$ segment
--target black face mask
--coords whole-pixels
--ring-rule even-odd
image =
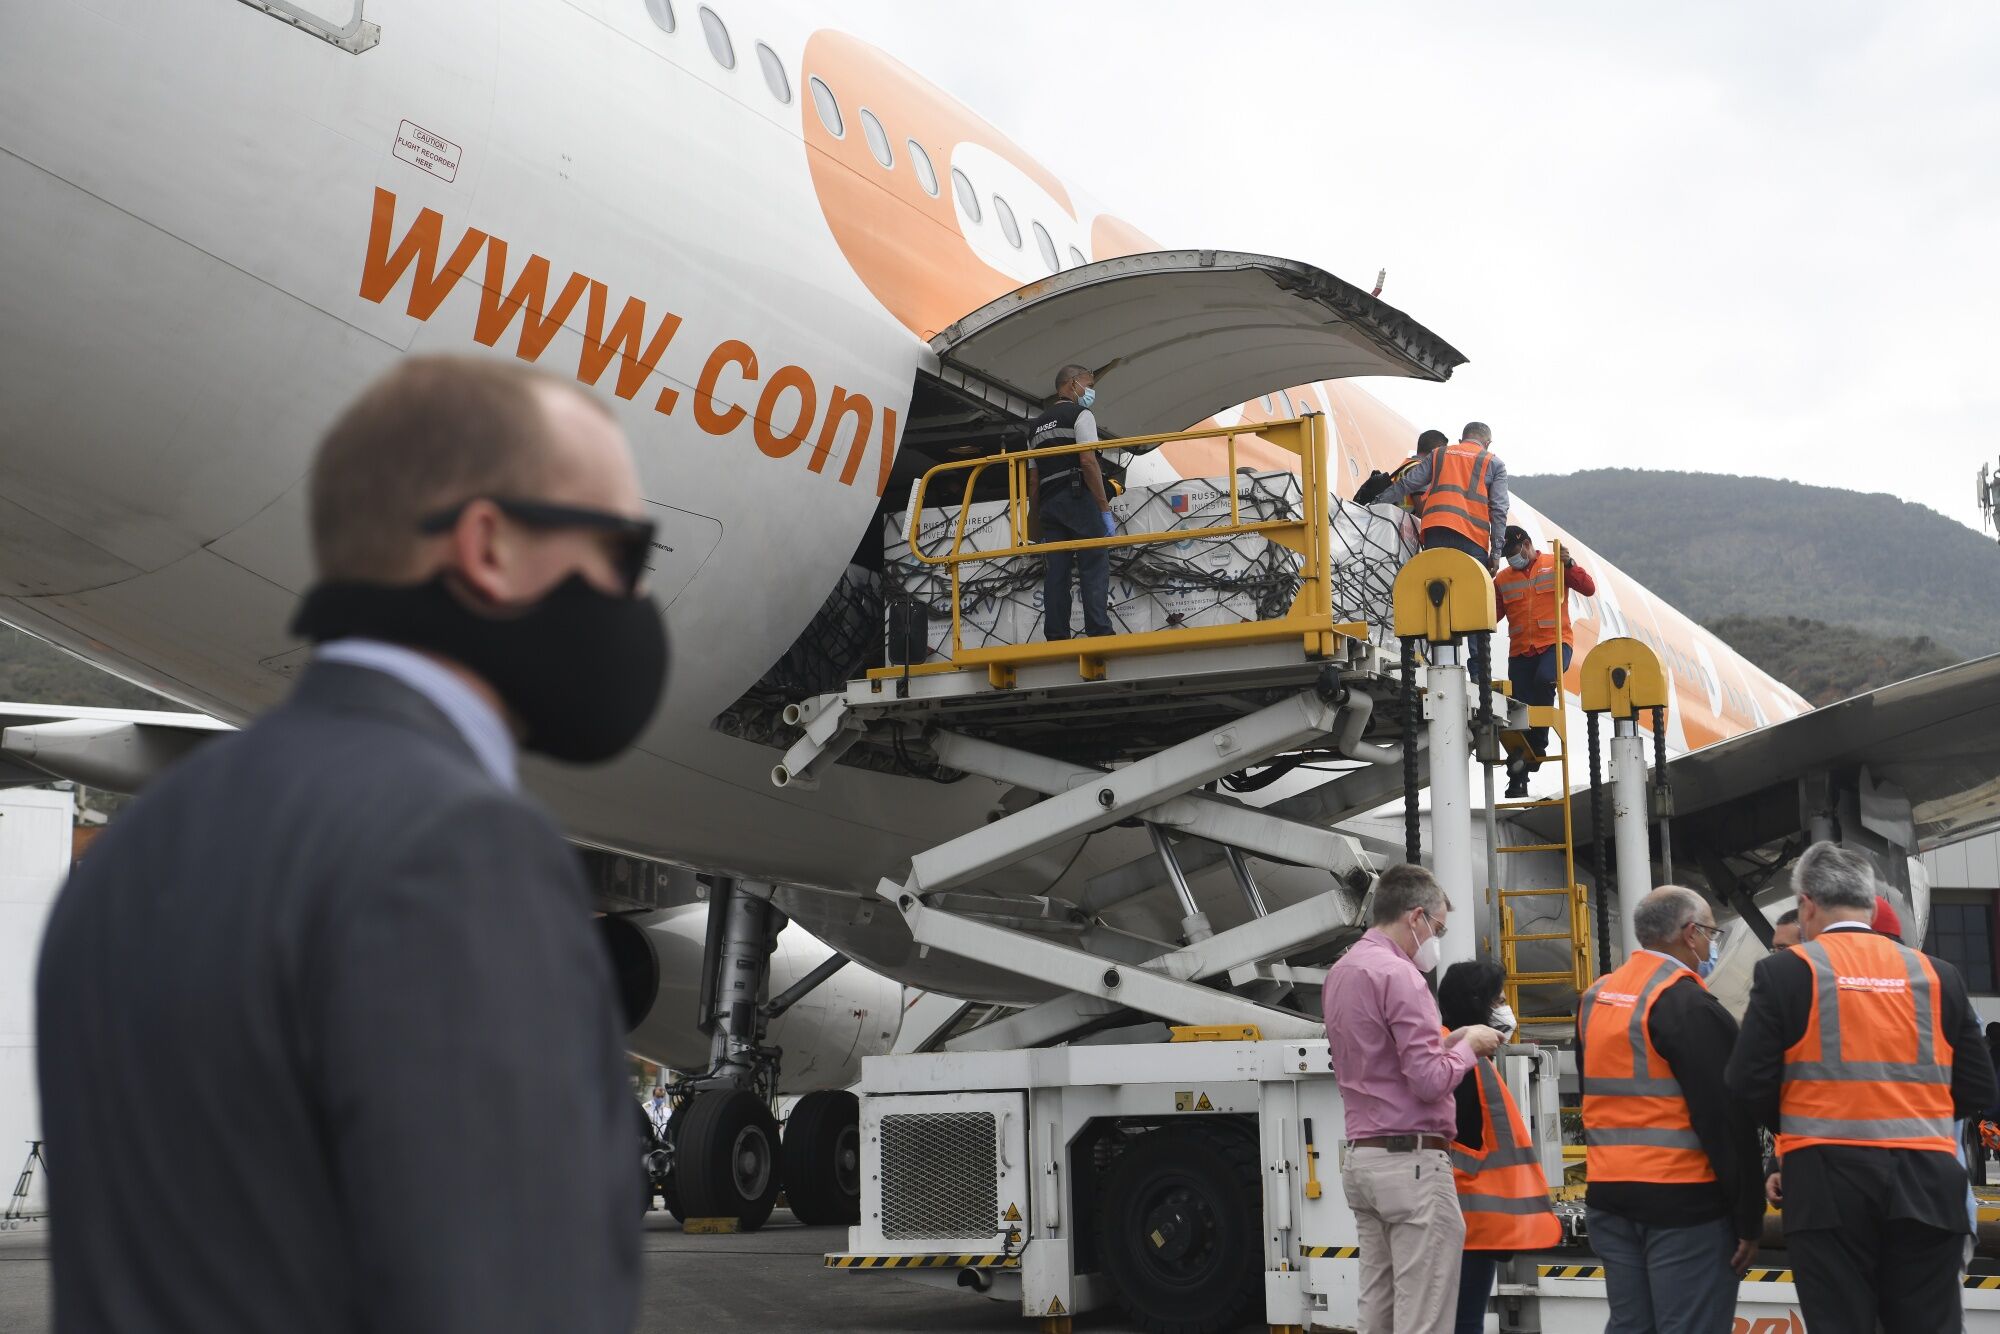
[[[345,637],[365,637],[438,653],[470,669],[491,685],[526,728],[522,747],[570,763],[596,763],[612,758],[635,740],[658,707],[669,655],[662,616],[648,596],[626,597],[603,593],[580,575],[572,575],[535,603],[495,614],[477,612],[453,593],[442,573],[427,582],[410,585],[326,583],[309,590],[293,622],[292,632],[318,643]]]

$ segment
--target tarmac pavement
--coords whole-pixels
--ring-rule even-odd
[[[844,1248],[845,1228],[805,1227],[780,1210],[766,1228],[752,1234],[687,1236],[667,1213],[656,1211],[646,1217],[643,1246],[641,1304],[634,1334],[677,1334],[689,1330],[754,1330],[764,1334],[816,1334],[820,1331],[993,1331],[997,1334],[1026,1334],[1035,1327],[1020,1316],[1018,1307],[960,1291],[936,1289],[893,1274],[827,1271],[821,1261],[825,1252]],[[10,1334],[49,1334],[53,1327],[47,1229],[39,1224],[0,1233],[0,1330]],[[1076,1330],[1115,1334],[1127,1328],[1109,1312],[1078,1317]]]

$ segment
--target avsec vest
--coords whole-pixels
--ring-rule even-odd
[[[1551,1209],[1546,1179],[1515,1101],[1491,1059],[1480,1058],[1473,1067],[1481,1098],[1483,1151],[1476,1151],[1454,1141],[1449,1150],[1465,1229],[1464,1249],[1482,1251],[1541,1250],[1561,1245],[1564,1230]]]
[[[1588,1179],[1669,1184],[1715,1182],[1713,1167],[1694,1130],[1688,1105],[1670,1067],[1650,1039],[1647,1020],[1660,993],[1684,975],[1700,986],[1699,978],[1672,959],[1637,951],[1624,965],[1601,978],[1584,994],[1579,1013],[1584,1081],[1583,1115]]]
[[[1952,1081],[1953,1049],[1942,1036],[1941,991],[1935,969],[1923,954],[1870,931],[1823,931],[1815,940],[1790,947],[1811,966],[1814,990],[1806,1031],[1784,1056],[1777,1149],[1780,1157],[1795,1148],[1825,1144],[1956,1153]]]
[[[1074,444],[1076,440],[1075,422],[1085,410],[1074,401],[1059,400],[1031,422],[1027,448],[1036,449]],[[1082,452],[1034,460],[1041,490],[1047,491],[1060,479],[1070,479],[1080,474]]]

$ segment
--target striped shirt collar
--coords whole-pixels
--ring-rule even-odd
[[[320,645],[315,652],[315,659],[381,671],[419,694],[438,709],[460,733],[482,769],[498,784],[511,791],[518,788],[517,759],[514,740],[500,714],[461,678],[431,657],[403,646],[365,638],[344,638]]]

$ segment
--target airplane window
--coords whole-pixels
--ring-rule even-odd
[[[734,69],[735,57],[732,44],[726,28],[718,16],[706,6],[701,6],[698,11],[709,49],[716,60],[724,69]]]
[[[981,222],[983,216],[976,193],[966,175],[959,168],[952,168],[951,173],[956,193],[961,207],[968,218],[975,224]]]
[[[676,29],[676,21],[671,0],[646,0],[646,9],[656,25],[664,32],[673,33]]]
[[[905,141],[913,167],[926,193],[934,197],[939,194],[939,182],[932,164],[926,152],[915,139]]]
[[[1003,197],[995,194],[993,198],[996,214],[1004,234],[1010,245],[1017,249],[1021,248],[1023,242],[1021,233],[1012,210]]]
[[[859,114],[866,141],[876,160],[885,168],[893,168],[893,155],[887,135],[878,118],[864,106]]]
[[[1261,403],[1263,409],[1266,414],[1270,414],[1275,412],[1275,404],[1272,396],[1267,394],[1262,396]]]
[[[793,97],[783,63],[774,51],[766,44],[758,42],[756,48],[763,75],[771,94],[782,104],[789,104]]]
[[[1033,222],[1031,226],[1043,259],[1051,273],[1059,272],[1061,266],[1057,251],[1052,239],[1046,229],[1038,222]]]
[[[1072,246],[1067,250],[1073,266],[1080,267],[1088,263],[1086,258],[1078,248]]]
[[[1287,391],[1280,390],[1278,396],[1283,405],[1286,418],[1296,418],[1299,414],[1292,399]]]
[[[810,76],[809,87],[816,109],[825,129],[836,138],[844,137],[844,127],[836,98],[828,86],[818,76]]]

